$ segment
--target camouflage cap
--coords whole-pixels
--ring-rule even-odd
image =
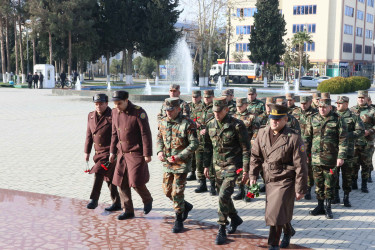
[[[288,111],[288,108],[282,105],[274,104],[268,104],[271,110],[269,116],[270,119],[279,119],[287,115]]]
[[[359,90],[358,93],[358,97],[368,97],[369,95],[368,96],[368,91],[366,90]]]
[[[256,93],[256,88],[252,87],[251,86],[248,90],[248,94],[256,94],[257,92]]]
[[[267,97],[266,100],[266,104],[268,104],[275,103],[275,99],[272,97]]]
[[[330,94],[329,92],[325,92],[321,93],[321,99],[331,99]]]
[[[201,91],[199,90],[196,90],[192,91],[192,97],[196,97],[194,98],[199,97],[201,96]]]
[[[285,99],[281,98],[277,98],[275,103],[278,105],[282,105],[286,106],[287,104]]]
[[[180,90],[180,85],[176,84],[171,84],[169,90]]]
[[[286,96],[286,100],[294,100],[294,96],[295,98],[294,94],[290,93],[287,93]]]
[[[316,92],[312,94],[312,98],[315,99],[320,99],[321,95],[321,93],[320,92]]]
[[[204,96],[205,98],[209,97],[213,97],[214,95],[214,90],[204,90]]]
[[[223,108],[227,107],[228,104],[226,100],[226,97],[217,97],[219,98],[214,98],[213,103],[213,109],[211,109],[215,112],[220,112]]]
[[[94,103],[101,102],[108,102],[108,96],[105,94],[95,94],[97,95],[93,96],[93,101]]]
[[[348,103],[349,102],[349,98],[346,96],[338,96],[336,103],[342,104],[343,103],[347,102]]]
[[[234,95],[234,90],[232,89],[227,89],[222,91],[222,96],[225,96]]]
[[[248,104],[247,98],[237,98],[236,101],[236,106],[239,107],[243,106],[244,104]]]
[[[168,111],[172,111],[175,108],[180,106],[180,101],[179,103],[180,98],[176,97],[172,97],[174,98],[166,98],[165,101],[166,110]]]
[[[307,103],[307,102],[311,101],[311,96],[301,96],[300,99],[300,103],[303,104]]]
[[[113,93],[112,100],[113,101],[119,101],[128,99],[129,93],[126,91],[116,91]]]
[[[318,106],[320,107],[331,106],[331,99],[321,99],[319,100],[319,104]]]

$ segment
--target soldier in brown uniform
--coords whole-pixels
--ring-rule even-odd
[[[300,135],[295,131],[286,126],[287,122],[287,108],[280,105],[271,104],[270,125],[263,129],[260,129],[252,147],[250,161],[250,185],[255,184],[260,170],[263,169],[266,182],[266,208],[265,217],[266,223],[270,228],[268,241],[269,249],[279,249],[279,242],[282,230],[284,231],[284,236],[280,247],[284,248],[289,246],[290,238],[296,233],[291,224],[294,205],[294,199],[298,200],[302,198],[306,192],[307,188],[307,160],[304,145]]]
[[[98,94],[93,97],[93,101],[95,104],[95,111],[89,113],[88,118],[86,137],[85,148],[84,146],[85,159],[88,163],[93,143],[95,150],[95,154],[93,158],[95,163],[94,167],[90,170],[90,174],[95,173],[94,183],[90,197],[91,201],[87,206],[88,209],[94,209],[98,206],[98,202],[103,182],[105,180],[109,188],[112,201],[112,205],[104,210],[113,211],[121,210],[120,198],[116,186],[111,183],[115,166],[112,165],[106,170],[100,166],[109,160],[110,152],[109,153],[112,131],[112,110],[108,106],[108,96],[104,94]]]
[[[119,220],[128,219],[134,217],[134,209],[131,194],[131,186],[140,195],[144,204],[144,214],[148,214],[151,210],[153,200],[149,191],[146,186],[150,176],[147,163],[151,162],[152,150],[152,141],[151,132],[146,112],[140,107],[135,105],[128,100],[128,92],[124,91],[114,91],[113,98],[115,108],[112,113],[113,122],[112,125],[112,135],[110,151],[110,162],[114,162],[117,154],[117,161],[113,180],[113,184],[120,187],[120,198],[125,212],[118,216]]]

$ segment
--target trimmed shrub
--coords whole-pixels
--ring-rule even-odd
[[[362,90],[366,90],[370,88],[371,87],[371,83],[370,79],[369,79],[365,77],[357,76],[353,76],[348,78],[355,83],[352,84],[355,86],[355,90],[353,91]]]
[[[353,92],[359,90],[366,90],[370,88],[371,86],[371,82],[368,78],[364,77],[357,76],[353,76],[348,78],[339,77],[335,77],[324,81],[320,83],[317,89],[318,91],[323,92],[328,92],[332,94],[337,94],[348,93]]]

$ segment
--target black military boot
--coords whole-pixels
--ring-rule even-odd
[[[280,248],[287,248],[289,246],[291,237],[295,235],[295,231],[293,227],[292,226],[292,230],[291,234],[284,234],[283,238],[280,245]]]
[[[331,208],[331,199],[326,199],[325,212],[325,217],[328,219],[333,219],[333,216]]]
[[[148,214],[152,209],[152,205],[153,201],[150,202],[146,204],[144,204],[144,211],[143,209],[144,214]]]
[[[259,192],[263,192],[261,193],[266,192],[266,188],[265,183],[259,190]]]
[[[318,200],[318,206],[311,211],[309,211],[309,214],[314,216],[319,215],[324,215],[325,213],[324,204],[324,200]]]
[[[182,221],[185,221],[187,219],[189,212],[193,209],[193,205],[186,201],[185,202],[185,209],[183,214]]]
[[[362,179],[361,190],[363,193],[369,193],[367,186],[367,179]]]
[[[373,183],[372,182],[371,172],[370,172],[367,182],[369,183]]]
[[[88,204],[87,203],[87,208],[90,209],[95,209],[98,205],[98,200],[93,199],[92,198]]]
[[[332,204],[340,204],[339,190],[335,188],[335,192],[334,197],[332,201]]]
[[[210,195],[213,196],[217,195],[216,189],[215,180],[210,180]]]
[[[228,234],[232,234],[236,232],[237,227],[243,223],[243,220],[237,215],[232,218],[231,217],[231,222],[229,226],[228,233]]]
[[[344,199],[343,197],[344,206],[347,207],[351,207],[351,204],[349,200],[349,193],[344,193]]]
[[[118,211],[122,210],[121,205],[120,203],[115,203],[113,204],[109,207],[105,208],[105,210],[109,212]]]
[[[311,187],[308,187],[307,193],[306,193],[304,197],[306,201],[307,200],[311,200]]]
[[[180,214],[176,213],[176,217],[174,225],[172,229],[172,233],[178,233],[182,231],[183,229],[183,214]]]
[[[224,225],[220,225],[219,229],[215,242],[216,245],[221,245],[225,243],[226,243],[227,236],[226,233],[226,226]]]
[[[358,179],[352,179],[352,188],[353,190],[357,190],[358,189],[357,180]]]
[[[195,189],[195,193],[200,193],[209,191],[207,190],[206,179],[202,179],[204,180],[198,180],[199,184],[199,185],[197,189]]]
[[[191,181],[196,180],[196,176],[195,171],[193,171],[189,173],[186,180],[189,181]]]
[[[244,198],[245,197],[245,193],[244,186],[242,185],[237,186],[239,187],[239,191],[234,197],[233,195],[233,200],[240,200]]]

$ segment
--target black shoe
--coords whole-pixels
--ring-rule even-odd
[[[227,236],[226,233],[226,229],[225,225],[220,225],[219,229],[215,242],[216,245],[221,245],[225,243],[226,243]]]
[[[188,175],[186,180],[189,181],[197,180],[196,179],[196,175],[194,170],[192,173],[191,171]]]
[[[330,199],[326,199],[325,213],[325,217],[328,219],[333,219],[333,216],[331,208],[331,201]]]
[[[352,181],[352,188],[353,190],[357,190],[358,188],[357,181],[358,180],[354,179]]]
[[[311,211],[309,211],[309,214],[314,216],[319,215],[324,215],[325,213],[324,204],[324,200],[318,200],[318,206]]]
[[[293,227],[292,229],[292,233],[290,235],[284,234],[282,241],[280,245],[280,248],[287,248],[289,246],[291,237],[295,235],[295,231]]]
[[[90,209],[95,209],[98,205],[98,200],[91,199],[89,203],[87,204],[87,208]]]
[[[281,248],[278,246],[274,246],[270,245],[268,249],[271,250],[278,250]]]
[[[334,199],[333,197],[332,204],[340,204],[340,201],[339,190],[335,188]]]
[[[370,174],[367,181],[368,183],[372,183],[372,181],[371,172]]]
[[[183,229],[183,217],[182,219],[183,215],[181,214],[177,214],[176,212],[176,217],[174,225],[172,229],[172,233],[178,233],[182,231]]]
[[[196,190],[195,188],[195,193],[200,193],[209,191],[207,189],[206,180],[204,179],[202,180],[198,180],[199,184],[199,186]]]
[[[215,180],[210,180],[210,195],[212,196],[216,196],[217,194],[216,189]]]
[[[117,217],[118,219],[119,220],[124,220],[132,218],[135,216],[134,213],[129,213],[125,212],[121,214]]]
[[[144,211],[143,209],[144,214],[148,214],[152,209],[152,201],[144,205]]]
[[[193,205],[186,201],[185,202],[185,209],[182,217],[182,221],[185,221],[188,217],[189,212],[193,209]]]
[[[349,200],[349,193],[345,194],[344,195],[344,200],[343,198],[344,206],[347,207],[351,207],[351,204]]]
[[[362,179],[361,191],[364,193],[369,193],[367,186],[367,179]]]
[[[228,234],[232,234],[236,232],[237,227],[243,223],[243,221],[237,214],[235,217],[231,218],[231,222],[229,226],[228,233]]]
[[[233,198],[233,200],[240,200],[244,198],[245,196],[245,192],[244,187],[243,185],[239,185],[239,191]]]
[[[306,193],[304,197],[306,201],[307,200],[311,200],[311,187],[308,187],[307,193]]]
[[[259,190],[259,192],[263,192],[262,193],[266,192],[266,187],[264,184]]]
[[[122,209],[121,206],[121,204],[117,204],[115,203],[113,204],[109,207],[108,207],[104,209],[109,212],[118,211]]]

